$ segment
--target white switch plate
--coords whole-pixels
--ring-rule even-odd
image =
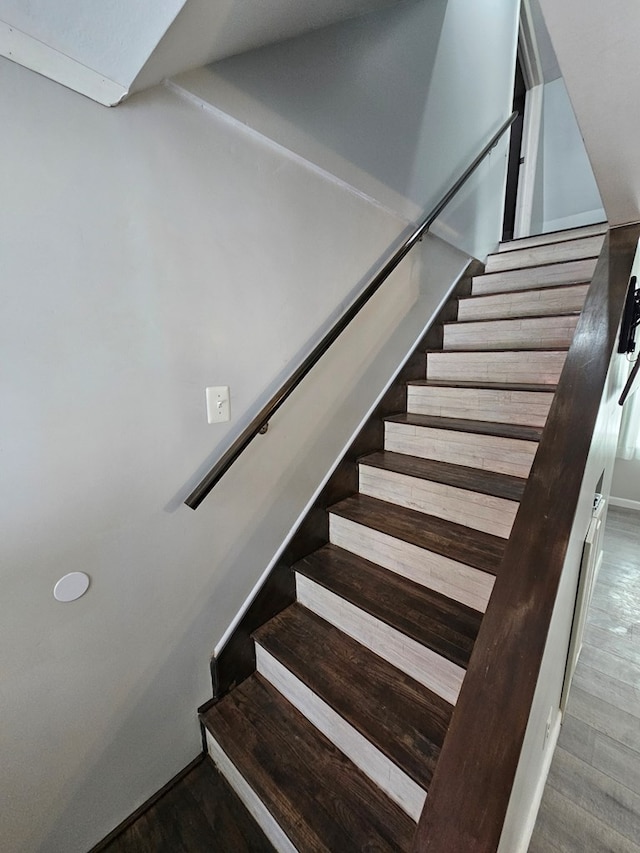
[[[207,416],[209,424],[220,422],[225,422],[230,420],[230,395],[228,386],[215,386],[206,388],[206,394]]]

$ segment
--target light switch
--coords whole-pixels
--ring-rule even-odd
[[[225,422],[230,420],[230,395],[228,386],[215,386],[206,388],[206,394],[207,416],[209,424],[220,422]]]

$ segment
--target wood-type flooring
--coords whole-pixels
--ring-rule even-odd
[[[528,853],[640,853],[640,512],[610,507],[605,534],[604,559],[595,587],[588,615],[583,647],[576,670],[565,716]]]
[[[106,846],[99,845],[100,853],[275,853],[274,849],[236,795],[219,773],[208,757],[176,784],[134,822]]]

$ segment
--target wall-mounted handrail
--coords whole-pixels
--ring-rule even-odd
[[[354,301],[311,352],[251,421],[210,470],[185,501],[186,505],[195,510],[251,442],[266,426],[272,417],[360,311],[371,299],[411,249],[426,233],[437,218],[499,141],[518,115],[514,111],[493,136],[478,155],[413,232],[391,256]]]

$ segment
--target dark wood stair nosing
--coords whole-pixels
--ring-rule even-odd
[[[427,790],[453,709],[450,703],[313,612],[296,602],[253,634],[258,644],[415,782]],[[295,632],[307,626],[311,641],[306,637],[304,647]],[[338,669],[347,676],[339,679],[335,674]]]
[[[337,503],[328,508],[329,514],[334,514],[361,526],[365,526],[391,537],[489,574],[496,575],[500,566],[507,539],[465,526],[460,524],[361,494],[356,494]]]
[[[543,427],[525,426],[514,424],[449,417],[406,412],[402,412],[387,416],[383,419],[385,423],[403,424],[430,429],[438,429],[503,438],[526,441],[539,442],[542,434]]]
[[[467,605],[334,545],[330,544],[298,562],[294,568],[297,573],[349,603],[412,640],[466,670],[483,613]],[[361,565],[360,580],[355,570],[349,575],[340,576],[330,570],[333,564],[324,562],[327,556],[355,566]],[[375,590],[362,589],[361,580],[370,578],[373,573],[376,584]]]
[[[519,502],[526,483],[526,478],[435,460],[426,459],[392,451],[381,450],[364,455],[358,459],[358,464],[392,472],[453,487],[458,489]]]
[[[458,319],[443,323],[444,328],[455,326],[464,326],[475,323],[508,322],[519,322],[531,320],[548,320],[557,317],[580,317],[581,310],[572,310],[574,311],[556,312],[548,314],[522,315],[510,315],[501,317]]]
[[[555,393],[557,385],[555,384],[515,383],[495,383],[479,381],[466,381],[427,379],[413,379],[406,382],[407,387],[423,387],[446,388],[469,390],[475,389],[480,390],[512,391],[517,392],[540,393]]]
[[[415,825],[412,819],[292,705],[258,673],[254,674],[202,716],[204,726],[295,847],[299,849],[320,851],[372,849],[394,853],[399,850],[408,851]]]

